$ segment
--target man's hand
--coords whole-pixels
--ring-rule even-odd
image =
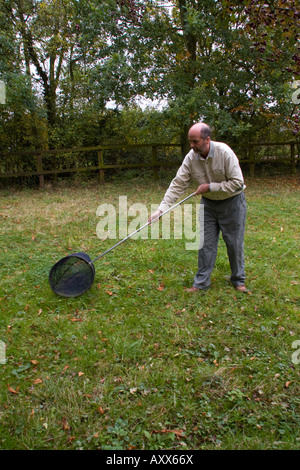
[[[205,183],[203,184],[201,184],[197,189],[196,193],[195,193],[196,195],[203,194],[207,192],[209,192],[209,184]]]
[[[162,213],[162,211],[158,209],[158,210],[151,214],[148,220],[149,224],[150,223],[154,222],[159,219],[159,217]]]

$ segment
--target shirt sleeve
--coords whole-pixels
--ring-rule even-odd
[[[167,190],[161,203],[158,209],[164,212],[172,206],[184,193],[189,185],[191,178],[191,174],[188,155],[186,156],[182,164],[178,170],[176,175],[170,184],[168,190]]]

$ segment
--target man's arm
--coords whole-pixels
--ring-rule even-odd
[[[190,172],[188,154],[183,161],[182,165],[179,168],[175,177],[170,184],[165,194],[163,199],[160,204],[158,210],[151,214],[148,220],[149,223],[154,221],[164,212],[175,203],[186,190],[189,185],[191,177]]]
[[[189,164],[189,159],[187,154],[182,164],[178,170],[176,175],[169,186],[168,190],[166,192],[162,201],[159,206],[159,210],[163,212],[173,205],[185,192],[188,187],[190,183],[191,175]]]

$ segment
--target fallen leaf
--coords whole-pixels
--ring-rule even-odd
[[[113,296],[113,292],[109,291],[106,291],[107,294],[111,296],[112,294]]]
[[[69,425],[66,417],[63,417],[62,420],[63,430],[69,430],[70,428],[70,426]]]
[[[163,429],[159,432],[164,433],[173,433],[178,436],[181,437],[183,433],[183,430],[175,430]]]
[[[35,365],[39,363],[39,361],[35,360],[30,360],[31,363]]]
[[[158,288],[156,289],[160,291],[164,290],[165,287],[164,284],[160,284]]]
[[[78,375],[80,377],[84,375],[84,372],[79,372]]]
[[[287,387],[291,386],[289,385],[295,381],[289,381],[285,383],[285,388],[289,388]]]
[[[98,412],[102,414],[104,413],[104,411],[102,407],[100,405],[97,409]]]
[[[19,388],[18,386],[16,390],[9,386],[9,383],[7,387],[9,392],[13,394],[18,394],[19,392]]]
[[[35,380],[34,381],[33,383],[34,385],[43,383],[43,380],[39,378]]]

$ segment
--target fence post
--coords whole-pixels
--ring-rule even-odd
[[[293,175],[296,171],[296,167],[295,150],[295,143],[291,143],[290,145],[291,149],[291,153],[290,151],[291,157],[291,169]]]
[[[158,178],[158,174],[157,157],[157,148],[156,146],[152,146],[152,155],[153,173],[154,179],[157,180]]]
[[[249,149],[250,171],[250,176],[253,177],[254,177],[255,173],[255,162],[254,153],[254,149],[253,145],[250,145]]]
[[[98,158],[99,176],[99,182],[100,184],[104,184],[105,180],[105,175],[103,167],[104,166],[103,155],[103,148],[102,148],[97,151],[98,153]]]
[[[43,171],[42,155],[40,154],[38,155],[37,156],[37,170],[39,174],[39,184],[41,189],[44,189],[45,185]]]

